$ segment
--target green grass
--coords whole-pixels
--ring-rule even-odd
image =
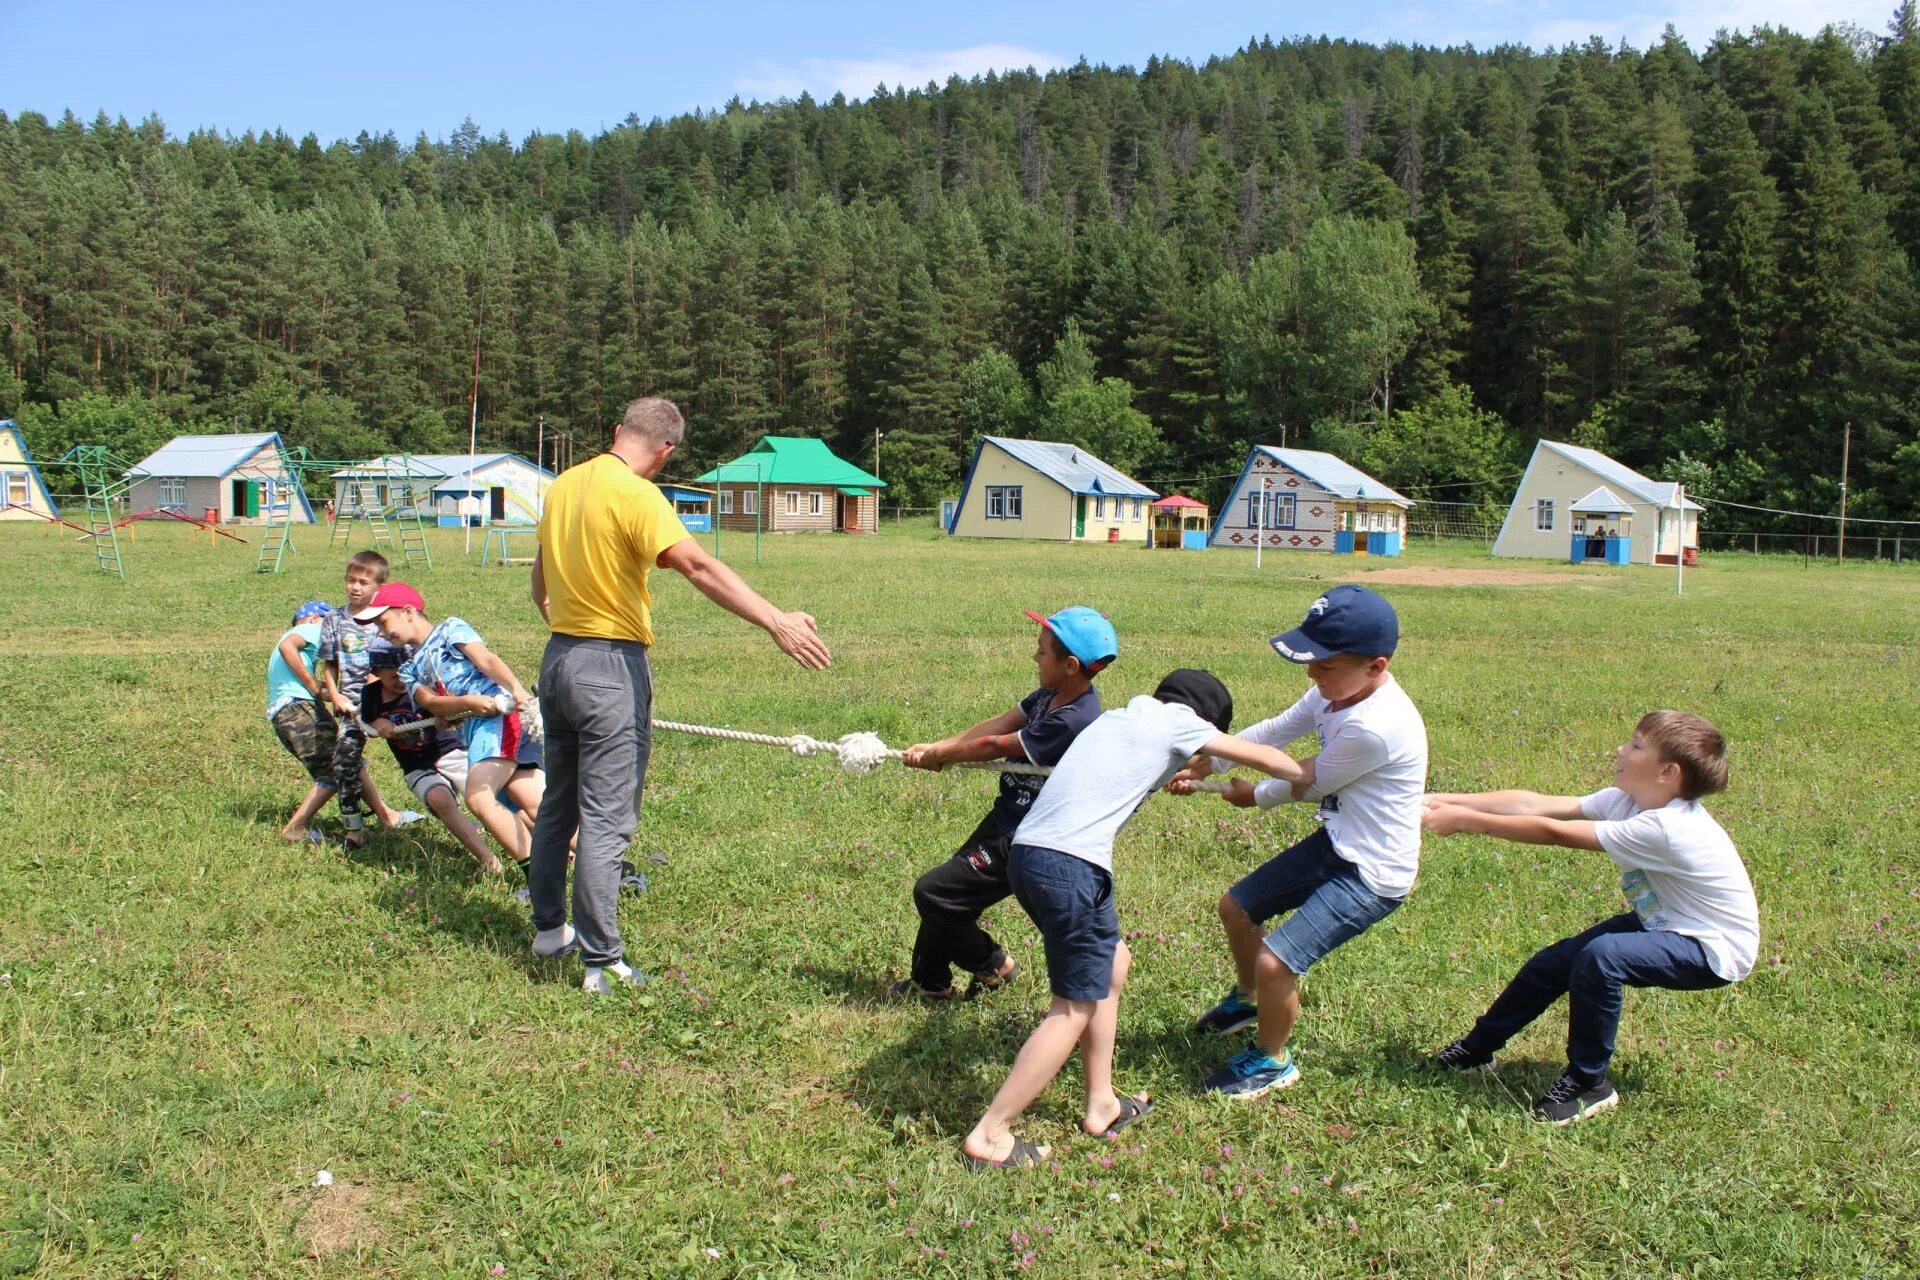
[[[1713,805],[1751,865],[1763,912],[1762,964],[1750,980],[1717,993],[1631,993],[1616,1066],[1623,1107],[1569,1131],[1531,1125],[1523,1106],[1557,1071],[1565,1016],[1554,1012],[1513,1045],[1498,1081],[1437,1080],[1418,1061],[1464,1027],[1532,949],[1618,908],[1605,858],[1462,838],[1430,842],[1410,905],[1315,969],[1296,1046],[1305,1081],[1291,1093],[1234,1109],[1197,1094],[1224,1050],[1185,1029],[1230,977],[1212,906],[1225,884],[1309,828],[1305,810],[1252,816],[1208,798],[1151,800],[1118,848],[1118,895],[1138,960],[1121,1012],[1118,1080],[1161,1101],[1134,1141],[1111,1147],[1076,1137],[1077,1066],[1041,1099],[1023,1132],[1057,1146],[1058,1167],[1006,1178],[966,1173],[956,1150],[1046,1001],[1036,934],[1009,903],[992,920],[1032,975],[988,1003],[929,1012],[879,1002],[911,942],[911,879],[949,851],[989,803],[989,777],[886,770],[861,779],[771,749],[661,735],[637,844],[653,886],[622,912],[632,958],[658,977],[647,995],[588,1001],[575,963],[531,961],[524,913],[437,829],[377,835],[365,853],[295,851],[274,836],[305,784],[261,717],[267,651],[296,601],[338,595],[341,557],[310,546],[279,577],[254,576],[250,551],[147,526],[118,584],[66,537],[0,528],[0,1231],[0,1275],[604,1276],[1039,1275],[1857,1276],[1914,1274],[1920,1005],[1914,693],[1920,574],[1715,556],[1675,599],[1670,571],[1579,569],[1527,586],[1390,586],[1408,636],[1394,668],[1427,716],[1437,790],[1513,785],[1574,792],[1605,784],[1608,752],[1647,707],[1695,708],[1732,739],[1734,787]],[[1124,656],[1100,681],[1109,703],[1145,690],[1171,665],[1209,665],[1234,689],[1243,721],[1286,707],[1304,682],[1264,646],[1329,581],[1385,565],[1238,553],[955,543],[909,523],[873,539],[773,537],[747,575],[774,600],[816,612],[837,661],[810,675],[670,575],[657,578],[659,715],[775,732],[876,730],[897,747],[1005,709],[1030,687],[1032,630],[1020,611],[1088,601],[1115,617]],[[467,616],[527,679],[544,643],[519,570],[461,562],[458,537],[437,533],[429,605]],[[1488,569],[1484,555],[1419,546],[1393,568]],[[381,787],[404,793],[390,759],[375,751]]]

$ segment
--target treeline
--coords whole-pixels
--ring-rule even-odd
[[[160,122],[0,116],[0,414],[17,416],[42,457],[85,439],[138,453],[177,429],[275,429],[323,457],[464,448],[476,341],[483,443],[532,453],[538,424],[589,449],[632,394],[665,393],[691,412],[687,474],[769,432],[815,435],[869,465],[877,431],[894,500],[917,506],[954,491],[974,433],[1075,439],[1163,486],[1213,493],[1251,441],[1330,447],[1418,496],[1497,503],[1537,437],[1584,441],[1705,494],[1793,509],[1833,507],[1845,428],[1852,426],[1851,512],[1908,517],[1920,495],[1920,313],[1911,263],[1920,246],[1920,43],[1910,0],[1880,38],[1833,28],[1813,38],[1768,28],[1719,37],[1700,55],[1672,34],[1645,52],[1598,42],[1545,54],[1262,40],[1198,68],[1178,61],[1017,73],[823,103],[807,98],[513,143],[465,123],[447,142],[168,134]]]

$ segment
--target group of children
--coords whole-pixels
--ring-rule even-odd
[[[543,791],[537,705],[505,661],[489,649],[471,625],[456,616],[433,622],[419,593],[405,583],[388,583],[388,562],[376,551],[362,551],[347,563],[343,606],[310,600],[296,609],[292,627],[279,638],[268,663],[269,718],[281,742],[307,771],[313,785],[281,834],[290,841],[320,840],[310,824],[329,799],[337,799],[348,849],[365,845],[362,799],[387,828],[420,815],[395,812],[380,796],[366,772],[363,756],[368,735],[386,740],[414,795],[442,821],[483,868],[498,875],[504,866],[479,829],[484,828],[523,872]],[[462,812],[455,795],[463,797],[479,827]]]
[[[1223,799],[1242,808],[1314,803],[1320,826],[1227,889],[1218,908],[1237,976],[1232,990],[1197,1018],[1196,1031],[1224,1037],[1251,1028],[1255,1038],[1204,1081],[1207,1092],[1244,1101],[1299,1081],[1288,1043],[1300,1013],[1298,982],[1319,960],[1401,907],[1416,881],[1422,829],[1446,836],[1463,830],[1523,842],[1605,851],[1619,867],[1629,910],[1536,953],[1468,1033],[1433,1055],[1438,1069],[1492,1070],[1495,1052],[1565,993],[1570,1004],[1566,1070],[1531,1107],[1537,1119],[1565,1125],[1616,1105],[1608,1074],[1625,985],[1695,991],[1734,983],[1752,971],[1758,944],[1757,900],[1733,842],[1698,802],[1726,785],[1725,739],[1701,716],[1666,710],[1647,714],[1616,753],[1614,786],[1580,798],[1521,792],[1427,794],[1427,732],[1416,706],[1388,669],[1401,635],[1393,607],[1369,589],[1341,585],[1314,601],[1301,625],[1271,639],[1280,656],[1304,666],[1312,686],[1286,712],[1232,735],[1233,698],[1210,672],[1181,669],[1168,674],[1153,692],[1103,714],[1092,680],[1119,656],[1118,637],[1105,617],[1080,605],[1044,618],[1035,662],[1040,687],[1013,708],[950,738],[909,748],[903,762],[927,770],[967,761],[1006,760],[1053,766],[1050,778],[1003,773],[998,801],[956,853],[914,885],[919,922],[910,974],[891,994],[934,1002],[977,997],[1005,986],[1019,967],[980,925],[983,911],[1013,895],[1041,932],[1053,1001],[962,1148],[968,1164],[981,1169],[1038,1165],[1051,1151],[1016,1136],[1012,1126],[1079,1049],[1086,1086],[1082,1130],[1109,1139],[1152,1112],[1152,1098],[1115,1090],[1112,1075],[1119,998],[1131,963],[1114,904],[1114,838],[1153,791],[1191,794],[1208,774],[1242,764],[1270,775],[1264,782],[1230,781]],[[1299,760],[1281,750],[1312,733],[1319,752]],[[964,996],[953,980],[956,967],[970,976]]]
[[[1313,803],[1319,827],[1228,888],[1217,905],[1236,973],[1234,987],[1196,1020],[1196,1031],[1225,1037],[1252,1028],[1254,1039],[1205,1079],[1208,1092],[1244,1101],[1299,1081],[1288,1045],[1300,1012],[1298,983],[1323,957],[1402,907],[1417,877],[1422,832],[1470,832],[1530,843],[1603,851],[1620,867],[1628,910],[1534,954],[1469,1032],[1434,1055],[1438,1068],[1490,1071],[1502,1046],[1565,993],[1570,1005],[1566,1070],[1532,1106],[1538,1119],[1565,1125],[1617,1104],[1608,1075],[1625,985],[1695,991],[1737,982],[1752,970],[1758,946],[1757,902],[1733,842],[1698,802],[1726,786],[1725,739],[1697,714],[1650,712],[1616,754],[1614,785],[1580,798],[1521,791],[1429,795],[1427,733],[1416,706],[1388,669],[1401,637],[1398,617],[1385,599],[1360,586],[1336,586],[1314,601],[1301,625],[1271,639],[1280,656],[1304,667],[1311,686],[1288,710],[1233,735],[1233,697],[1210,672],[1175,669],[1151,693],[1104,713],[1093,680],[1120,655],[1116,630],[1097,610],[1078,605],[1043,618],[1034,660],[1039,686],[1015,706],[952,737],[909,747],[904,764],[934,771],[955,763],[1006,760],[1051,767],[1051,777],[1003,772],[995,804],[952,856],[914,884],[919,924],[909,972],[890,992],[935,1003],[979,997],[1007,985],[1020,967],[981,925],[983,912],[1012,895],[1041,931],[1053,1001],[962,1150],[978,1169],[1035,1165],[1051,1153],[1015,1135],[1012,1126],[1078,1049],[1083,1059],[1086,1133],[1112,1137],[1152,1112],[1152,1098],[1116,1091],[1112,1077],[1119,999],[1131,962],[1114,903],[1116,836],[1154,791],[1191,795],[1206,776],[1241,764],[1270,775],[1263,782],[1229,781],[1223,799],[1242,808]],[[462,618],[431,619],[417,590],[387,579],[385,558],[365,551],[348,561],[344,605],[303,604],[269,660],[269,721],[313,782],[282,836],[307,841],[313,816],[336,796],[350,847],[365,842],[361,801],[388,827],[402,822],[366,777],[362,756],[368,734],[387,740],[413,791],[490,872],[503,866],[455,801],[455,792],[515,864],[524,864],[542,792],[536,704],[511,669]],[[1318,754],[1301,760],[1283,750],[1312,733]]]

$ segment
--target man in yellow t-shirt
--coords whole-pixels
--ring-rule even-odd
[[[615,984],[645,981],[625,961],[617,920],[622,861],[634,835],[650,747],[651,685],[648,651],[654,640],[648,577],[656,564],[680,573],[713,602],[767,631],[778,647],[806,669],[824,669],[832,660],[810,614],[778,610],[688,536],[671,505],[652,481],[684,436],[685,420],[671,401],[645,396],[629,405],[607,453],[569,469],[546,492],[532,577],[532,596],[552,630],[539,679],[548,784],[536,824],[529,877],[536,955],[553,956],[578,948],[586,964],[585,989],[602,993]],[[565,897],[568,845],[578,828],[571,926]]]

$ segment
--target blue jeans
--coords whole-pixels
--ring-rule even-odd
[[[1568,1070],[1590,1088],[1606,1078],[1613,1053],[1625,986],[1701,991],[1728,985],[1710,966],[1705,948],[1698,940],[1672,931],[1647,931],[1635,913],[1623,913],[1542,949],[1526,962],[1465,1039],[1468,1049],[1477,1054],[1492,1054],[1543,1013],[1563,992],[1569,996]]]
[[[1085,860],[1045,848],[1013,844],[1008,857],[1008,877],[1013,893],[1042,934],[1052,994],[1070,1001],[1099,1001],[1110,995],[1120,933],[1109,872]]]
[[[1265,945],[1294,975],[1303,975],[1321,958],[1397,909],[1405,901],[1376,895],[1364,884],[1353,864],[1340,857],[1324,827],[1273,858],[1229,888],[1229,895],[1256,925],[1290,910],[1291,916],[1267,935]]]

